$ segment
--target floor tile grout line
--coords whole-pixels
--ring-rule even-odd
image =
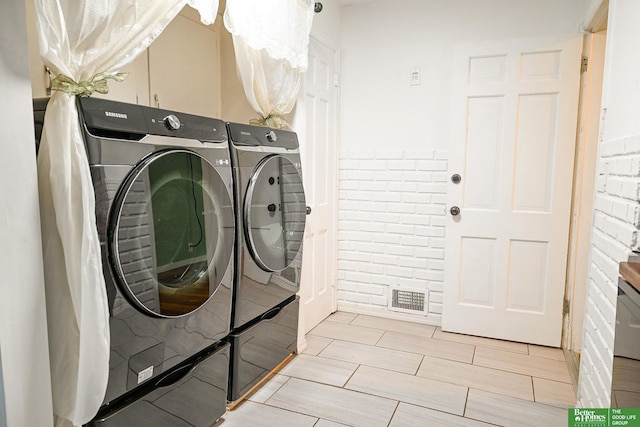
[[[548,403],[542,402],[538,402],[508,395],[475,388],[469,387],[470,390],[474,390],[483,393],[491,394],[496,396],[505,397],[514,400],[524,402],[528,404],[532,404],[549,408],[553,408],[563,410],[568,409],[563,406],[556,405]]]
[[[340,389],[350,392],[365,396],[376,397],[374,398],[382,399],[397,403],[401,402],[409,404],[413,403],[405,402],[400,400],[379,395],[359,390],[343,387],[322,383],[312,380],[305,379],[295,378],[296,380],[306,382],[312,383],[323,386]],[[265,404],[265,405],[277,408],[284,409],[277,406],[269,405]],[[419,406],[424,407],[424,406],[412,404],[415,406]],[[313,417],[315,416],[308,414],[304,414]],[[289,411],[292,412],[297,412],[295,411]],[[432,409],[431,407],[427,409]]]
[[[330,342],[325,346],[316,354],[314,356],[327,358],[324,356],[320,356],[320,354],[324,352],[334,341],[337,341],[334,339],[330,339]],[[303,354],[309,354],[307,353],[300,353]]]
[[[493,347],[490,347],[479,345],[476,346],[480,347],[486,350],[490,350],[500,352],[506,354],[504,355],[519,357],[525,357],[529,358],[543,362],[553,361],[559,364],[566,365],[564,358],[563,360],[558,359],[550,358],[542,356],[533,355],[528,353],[527,354],[515,352],[510,351]]]
[[[351,380],[355,374],[360,368],[363,365],[361,364],[357,364],[358,366],[354,370],[349,376],[349,377],[340,388],[347,390],[349,390],[351,389],[347,389],[346,386]]]
[[[398,400],[395,408],[387,424],[387,427],[390,427],[391,423],[393,420],[398,410],[400,404],[400,400],[399,402]]]
[[[362,392],[360,391],[337,386],[318,382],[312,380],[302,379],[294,377],[290,377],[289,379],[294,378],[301,381],[312,383],[324,386],[342,389],[346,391],[352,392],[363,395],[368,396],[384,399],[391,401],[395,401],[398,405],[400,401],[395,399],[391,399],[386,397],[374,394]],[[334,421],[328,418],[317,417],[317,416],[302,412],[297,411],[267,403],[268,400],[263,403],[257,402],[252,402],[252,403],[266,406],[293,413],[304,415],[313,418],[318,418],[318,423],[320,419],[321,420],[325,420],[333,422],[340,424],[345,424],[341,421]],[[272,396],[276,394],[274,393]]]
[[[317,418],[317,420],[314,424],[314,427],[320,420],[324,420],[331,421],[326,418],[324,418],[313,415],[303,412],[292,410],[288,408],[285,408],[266,403],[266,402],[262,403],[258,402],[251,402],[258,405],[262,405],[267,407],[276,409],[291,413],[302,415],[312,418]],[[240,407],[236,408],[240,410]],[[219,426],[224,427],[224,425]]]
[[[362,367],[376,369],[387,372],[396,374],[412,376],[418,379],[421,379],[431,381],[445,385],[449,385],[458,387],[463,388],[471,388],[468,386],[462,385],[450,382],[444,380],[434,379],[426,377],[414,375],[404,372],[397,371],[390,369],[367,365],[360,364],[354,373]],[[401,402],[418,406],[423,406],[421,405],[404,401]],[[347,390],[358,391],[349,388],[343,387]],[[352,374],[351,376],[345,385],[351,380]],[[383,397],[385,396],[373,395],[376,396]],[[367,394],[371,394],[363,392],[361,393]],[[323,383],[317,383],[320,384],[325,384]],[[312,381],[311,379],[307,381]],[[328,383],[324,385],[329,385]],[[500,393],[493,393],[496,394]]]
[[[382,346],[378,346],[377,344],[368,344],[359,342],[340,339],[333,339],[332,343],[335,341],[349,344],[353,344],[371,347],[381,350],[387,350],[399,353],[404,353],[408,355],[428,356],[433,357],[437,357],[439,356],[427,355],[426,354],[413,351],[400,350],[395,348]],[[339,360],[344,360],[342,359],[335,359],[330,357],[324,356],[320,356],[328,359]],[[328,348],[328,344],[317,356],[318,356]],[[456,361],[452,359],[447,359],[444,357],[440,357],[438,358]],[[467,363],[465,362],[459,362],[462,363]]]
[[[572,393],[573,398],[571,404],[567,407],[574,407],[577,403],[577,397],[573,389],[573,385],[558,381],[545,379],[546,378],[542,378],[535,376],[531,376],[532,384],[532,389],[534,393],[534,400],[536,403],[549,405],[552,406],[559,406],[564,407],[567,402],[566,401],[560,402],[560,401],[556,404],[544,402],[538,402],[536,396],[535,389],[536,391],[535,383],[535,379],[543,380],[559,384],[566,385],[570,386]]]
[[[534,375],[529,373],[519,372],[505,368],[498,368],[494,366],[490,366],[479,364],[475,364],[478,366],[482,366],[499,370],[507,371],[511,372],[518,373],[529,376],[534,376],[537,378],[545,379],[549,380],[563,383],[572,384],[570,376],[568,376],[568,382],[556,379],[546,378],[539,375]],[[536,359],[542,363],[543,362],[554,361],[558,362],[559,366],[565,367],[567,365],[559,361],[552,359],[542,358],[537,356],[525,355],[521,354],[521,356],[529,357]],[[568,375],[568,369],[564,369],[560,368],[564,373],[565,370]],[[497,359],[493,358],[491,360],[495,361]],[[509,363],[508,361],[504,363]]]
[[[527,376],[533,377],[534,376],[537,378],[544,379],[549,381],[553,381],[558,382],[564,384],[571,384],[571,382],[566,382],[555,379],[551,379],[539,376],[540,375],[534,375],[520,371],[511,370],[504,368],[500,368],[493,366],[488,366],[480,364],[474,364],[474,366],[485,367],[483,368],[493,369],[498,371]]]
[[[270,399],[279,391],[284,387],[284,385],[288,383],[291,378],[294,378],[291,376],[289,376],[281,375],[287,377],[287,378],[273,393],[272,392],[266,400],[265,398],[265,402],[256,402],[252,401],[255,403],[265,403]],[[250,397],[252,396],[248,396],[247,400],[251,402]],[[270,382],[276,376],[274,376],[267,382]],[[252,394],[254,394],[260,390],[255,390],[257,391]],[[262,389],[262,388],[263,387],[259,388]]]
[[[534,402],[537,402],[536,397],[535,384],[533,379],[534,379],[533,375],[531,375],[530,378],[531,382],[531,386],[533,399]]]
[[[465,398],[464,407],[462,416],[463,418],[466,416],[467,406],[469,397],[470,389],[472,388],[468,387],[467,386],[467,390]]]
[[[422,366],[425,361],[425,355],[423,355],[414,374],[414,376],[418,377],[418,371],[419,373]]]
[[[383,330],[383,332],[374,345],[374,347],[378,347],[378,344],[387,333],[389,331]],[[381,348],[383,348],[382,346]]]
[[[520,355],[525,356],[529,356],[528,354],[521,352],[506,349],[495,346],[493,346],[478,344],[467,343],[459,341],[443,339],[441,338],[430,338],[442,342],[467,345],[483,348],[485,349],[501,351],[506,353]],[[556,360],[554,359],[547,359],[550,360]],[[539,357],[537,356],[531,356],[534,357]]]
[[[353,321],[357,319],[360,315],[361,314],[355,314],[357,315],[353,317],[347,324],[352,325]],[[354,324],[353,326],[355,326]]]

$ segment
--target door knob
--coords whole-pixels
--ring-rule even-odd
[[[459,184],[461,181],[461,176],[458,174],[453,174],[451,177],[451,181],[455,184]]]
[[[456,216],[460,214],[460,208],[456,206],[454,206],[450,208],[450,211],[451,215]]]
[[[312,208],[309,206],[307,206],[306,209],[306,215],[310,215],[312,211]]]

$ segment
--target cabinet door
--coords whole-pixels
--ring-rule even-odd
[[[124,66],[123,69],[117,71],[129,73],[127,77],[123,82],[118,82],[111,80],[108,81],[109,91],[107,94],[94,93],[92,97],[108,99],[135,104],[145,105],[149,105],[149,89],[147,67],[148,69],[148,62],[147,51],[145,50],[132,62]]]
[[[150,104],[155,107],[211,117],[220,117],[220,75],[219,52],[219,35],[213,26],[205,26],[180,14],[175,18],[149,48],[149,72]]]

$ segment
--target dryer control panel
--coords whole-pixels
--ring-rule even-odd
[[[87,97],[78,97],[78,106],[88,131],[93,135],[98,136],[138,141],[147,135],[156,135],[197,140],[208,142],[227,141],[227,135],[225,123],[221,120],[138,105]]]
[[[299,145],[296,133],[284,130],[236,123],[229,123],[229,127],[230,139],[234,145],[243,146],[256,146],[279,147],[291,150],[299,149]]]

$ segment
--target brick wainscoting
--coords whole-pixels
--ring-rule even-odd
[[[619,262],[628,260],[631,250],[639,250],[638,229],[640,222],[640,205],[638,201],[640,193],[640,136],[601,143],[599,152],[592,245],[590,257],[591,261],[585,309],[583,344],[579,380],[578,403],[579,407],[608,407],[611,387],[618,272]]]
[[[447,152],[432,150],[360,150],[340,152],[338,259],[338,305],[340,309],[393,316],[397,314],[387,308],[392,288],[404,290],[424,292],[428,302],[423,313],[412,314],[427,323],[440,324],[443,283],[445,218],[447,170]]]

